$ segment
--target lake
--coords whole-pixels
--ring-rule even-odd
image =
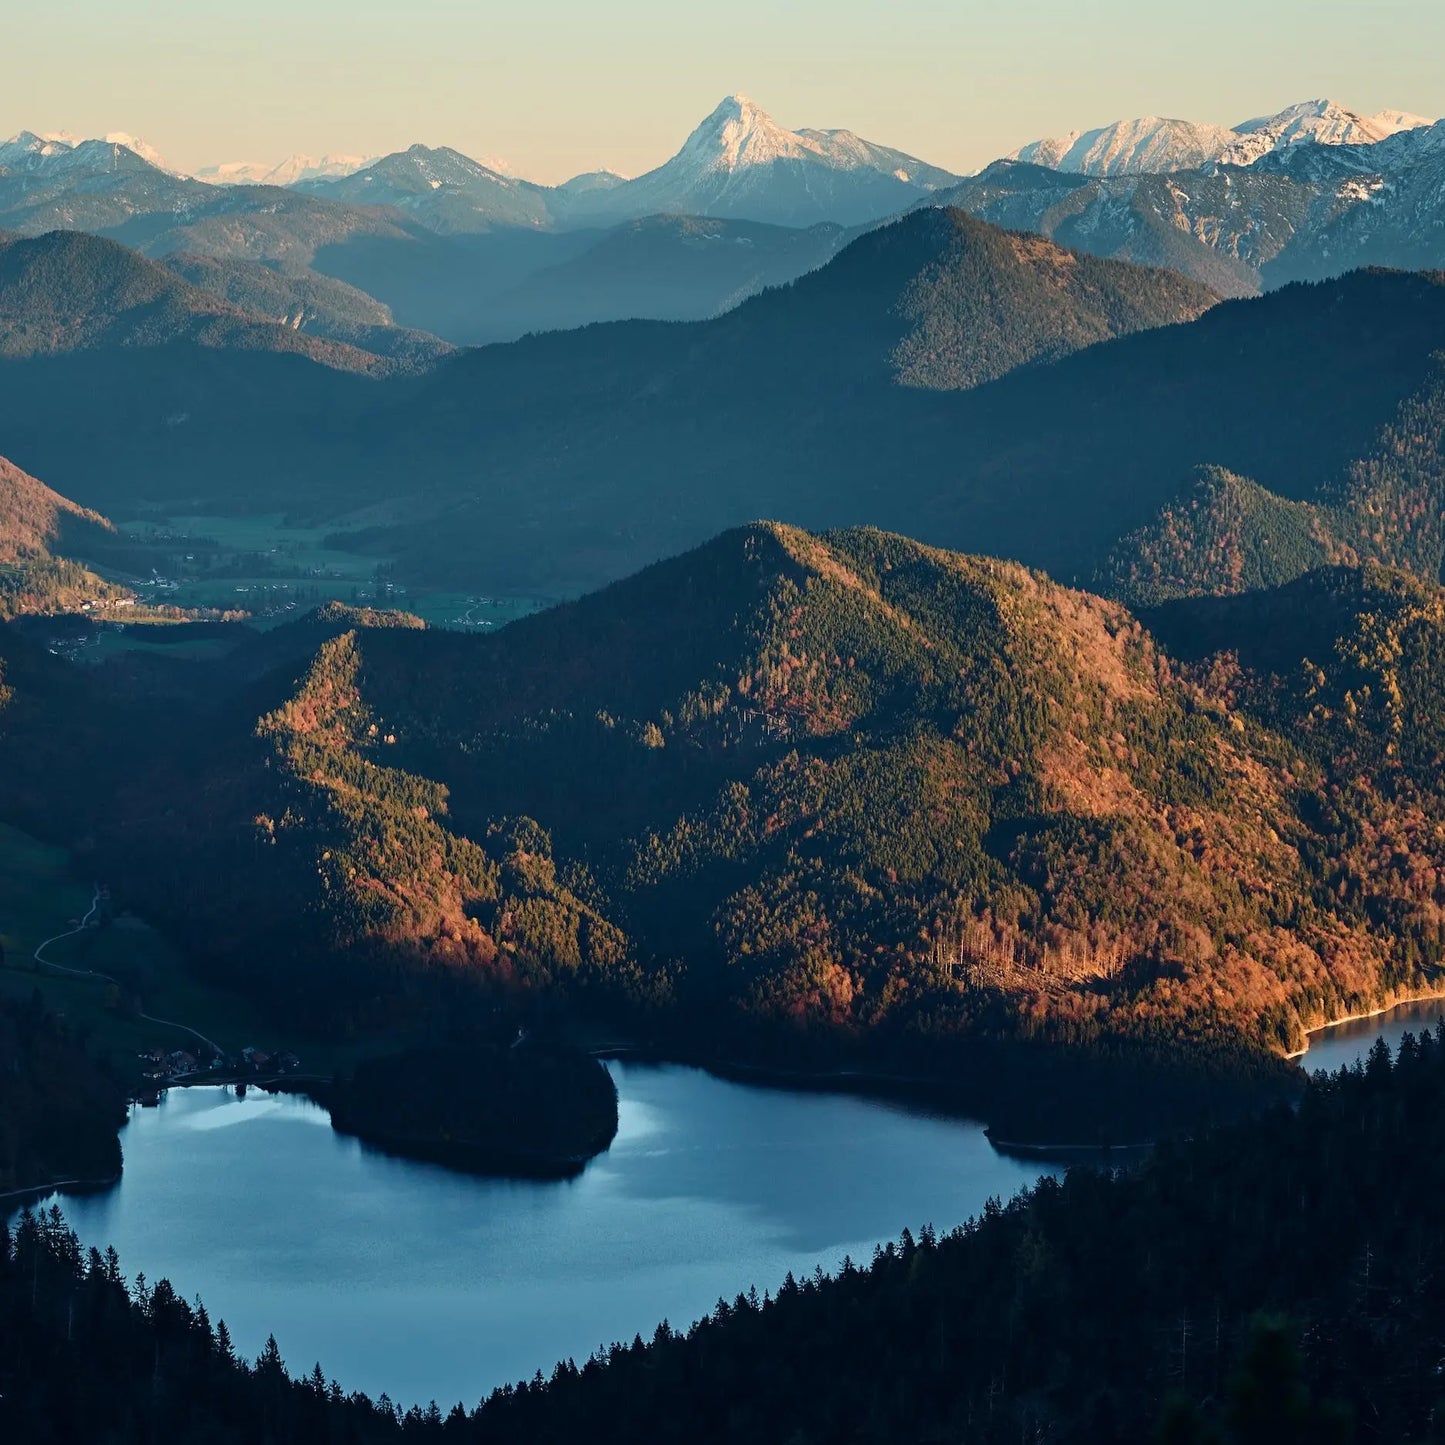
[[[1309,1047],[1297,1062],[1309,1072],[1321,1071],[1334,1072],[1365,1057],[1377,1039],[1383,1038],[1393,1052],[1406,1032],[1417,1034],[1433,1030],[1445,1014],[1445,1000],[1403,1004],[1379,1014],[1316,1031],[1309,1036]]]
[[[785,1276],[870,1258],[875,1244],[931,1222],[942,1232],[976,1213],[991,1194],[1006,1198],[1056,1166],[996,1154],[978,1124],[861,1097],[778,1090],[725,1081],[688,1067],[612,1063],[620,1098],[620,1129],[612,1148],[572,1181],[544,1183],[478,1179],[383,1155],[332,1131],[326,1111],[300,1098],[209,1088],[171,1090],[157,1109],[136,1109],[124,1132],[125,1172],[121,1185],[103,1194],[61,1201],[85,1243],[116,1245],[128,1276],[167,1277],[184,1296],[202,1295],[213,1318],[224,1317],[239,1348],[254,1356],[273,1330],[291,1369],[306,1372],[317,1361],[345,1387],[410,1403],[473,1404],[493,1387],[638,1333],[648,1337],[662,1317],[681,1327],[750,1286],[774,1291]],[[1314,1034],[1302,1065],[1333,1070],[1363,1056],[1375,1040],[1435,1026],[1441,1004],[1412,1005]]]
[[[943,1232],[976,1213],[991,1194],[1006,1199],[1051,1166],[998,1156],[976,1124],[860,1097],[783,1091],[724,1081],[692,1068],[612,1063],[620,1097],[620,1129],[612,1148],[572,1181],[540,1183],[477,1179],[380,1154],[332,1131],[326,1111],[301,1099],[207,1088],[170,1090],[158,1108],[135,1110],[122,1136],[126,1165],[121,1185],[103,1194],[60,1201],[83,1242],[117,1247],[127,1276],[167,1277],[186,1298],[201,1294],[213,1319],[225,1318],[238,1348],[254,1356],[272,1330],[292,1371],[309,1371],[316,1360],[346,1387],[408,1403],[474,1403],[493,1387],[638,1333],[648,1338],[662,1317],[681,1327],[749,1287],[774,1290],[786,1276],[868,1259],[877,1243],[930,1222]]]

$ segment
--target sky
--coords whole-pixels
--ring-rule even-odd
[[[970,171],[1036,137],[1148,113],[1230,124],[1324,94],[1367,113],[1387,107],[1445,116],[1445,4],[1438,0],[1218,0],[1184,7],[1169,0],[713,0],[256,0],[225,8],[206,0],[48,0],[17,7],[4,24],[5,84],[0,93],[0,137],[23,129],[138,134],[181,170],[231,160],[275,161],[293,153],[376,154],[421,142],[503,159],[519,174],[550,183],[598,167],[635,175],[665,160],[725,94],[746,93],[787,127],[843,127],[957,171]]]

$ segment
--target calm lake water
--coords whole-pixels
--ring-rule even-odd
[[[1405,1004],[1381,1014],[1319,1031],[1310,1036],[1308,1049],[1298,1062],[1307,1070],[1334,1072],[1365,1057],[1376,1040],[1383,1038],[1394,1051],[1405,1033],[1432,1032],[1445,1014],[1445,1002],[1432,1001],[1427,1003]]]
[[[163,1277],[225,1319],[239,1348],[254,1356],[273,1330],[291,1368],[308,1371],[316,1360],[346,1387],[413,1402],[474,1403],[493,1387],[639,1332],[646,1338],[664,1316],[680,1327],[746,1288],[775,1289],[785,1275],[870,1257],[875,1244],[930,1222],[943,1231],[976,1213],[991,1194],[1006,1198],[1053,1166],[1000,1157],[976,1124],[849,1096],[789,1092],[722,1081],[692,1068],[612,1064],[620,1095],[620,1131],[611,1149],[574,1181],[546,1183],[480,1180],[378,1154],[332,1131],[326,1111],[299,1099],[213,1089],[172,1090],[158,1109],[137,1109],[123,1134],[126,1173],[117,1189],[61,1202],[85,1242],[116,1245],[129,1276]],[[1364,1055],[1375,1040],[1435,1026],[1441,1005],[1415,1005],[1314,1035],[1304,1067],[1335,1069]]]
[[[486,1181],[380,1155],[332,1132],[326,1112],[300,1099],[213,1089],[172,1089],[158,1109],[137,1109],[124,1132],[124,1181],[105,1195],[62,1199],[62,1206],[85,1243],[116,1245],[128,1276],[167,1277],[184,1296],[201,1295],[213,1319],[224,1317],[239,1348],[254,1356],[272,1330],[292,1370],[321,1366],[345,1386],[410,1402],[474,1403],[492,1387],[640,1332],[646,1339],[664,1316],[680,1327],[746,1288],[775,1289],[785,1276],[869,1258],[876,1243],[932,1221],[942,1232],[977,1212],[991,1194],[1007,1198],[1050,1166],[1000,1157],[977,1125],[848,1096],[787,1092],[726,1082],[690,1068],[612,1064],[620,1095],[620,1131],[611,1149],[571,1182]]]

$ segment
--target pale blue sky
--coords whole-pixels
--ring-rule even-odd
[[[1148,112],[1229,123],[1323,94],[1367,112],[1388,107],[1445,115],[1445,0],[1211,0],[1182,7],[1173,0],[1036,0],[984,4],[976,0],[535,0],[255,0],[223,8],[211,0],[48,0],[17,7],[4,23],[5,79],[0,94],[0,136],[22,129],[126,130],[144,137],[181,168],[232,159],[275,160],[293,151],[381,152],[418,140],[506,158],[520,173],[551,182],[599,165],[634,174],[662,161],[725,93],[744,91],[788,126],[847,127],[953,169],[971,169],[1035,136]]]

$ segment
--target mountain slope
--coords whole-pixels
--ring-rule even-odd
[[[0,620],[25,612],[78,610],[82,603],[123,593],[105,582],[72,558],[88,556],[109,543],[114,529],[104,517],[74,504],[0,456]]]
[[[521,985],[621,1012],[676,1047],[801,1059],[907,1062],[979,1088],[987,1062],[1152,1041],[1263,1054],[1298,1046],[1310,1023],[1434,981],[1440,963],[1440,909],[1412,881],[1445,861],[1430,821],[1442,816],[1440,682],[1445,594],[1391,572],[1319,574],[1305,585],[1334,589],[1312,620],[1322,646],[1297,640],[1291,591],[1252,594],[1214,620],[1160,614],[1164,636],[1178,639],[1173,657],[1120,605],[1055,584],[1014,564],[950,554],[869,529],[815,536],[767,523],[731,532],[602,592],[483,637],[386,627],[350,628],[327,642],[258,726],[203,722],[193,740],[123,781],[99,826],[105,867],[232,981],[333,1022],[420,998],[409,977],[504,994]],[[1262,640],[1293,661],[1246,677],[1213,650],[1233,647],[1245,669]],[[146,801],[162,786],[182,802],[158,828]],[[1408,749],[1395,742],[1401,710],[1425,709]],[[1401,854],[1400,867],[1374,868],[1377,839]]]
[[[381,359],[357,348],[301,334],[292,326],[252,315],[187,282],[182,277],[112,241],[74,231],[56,231],[38,237],[0,239],[0,357],[17,358],[93,349],[152,347],[183,343],[227,350],[291,353],[340,369],[367,372],[383,368]]]
[[[260,262],[172,252],[163,259],[166,267],[192,284],[249,314],[263,316],[299,333],[333,341],[412,365],[432,364],[453,348],[428,333],[394,325],[389,309],[365,293],[342,282],[312,273],[292,275]]]
[[[60,541],[63,533],[72,541],[94,540],[96,533],[113,531],[110,523],[98,514],[78,506],[22,471],[4,458],[0,458],[0,563],[13,563],[27,555],[45,553]]]

